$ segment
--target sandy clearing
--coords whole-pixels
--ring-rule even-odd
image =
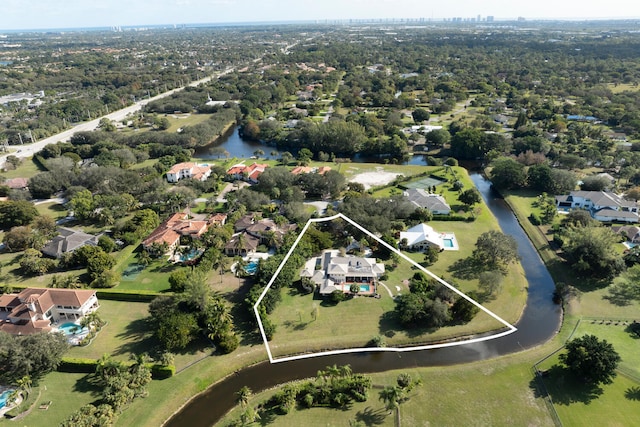
[[[388,184],[399,176],[404,176],[403,174],[399,173],[384,172],[381,167],[375,172],[367,172],[356,175],[348,180],[351,182],[356,182],[362,184],[367,189],[377,186]]]

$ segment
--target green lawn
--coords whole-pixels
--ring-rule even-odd
[[[395,331],[385,338],[387,345],[416,344],[499,329],[504,326],[482,310],[470,324],[445,327],[435,331],[407,331],[390,318],[395,304],[384,287],[378,287],[379,299],[360,297],[348,300],[335,305],[311,295],[301,295],[292,289],[282,289],[283,300],[269,317],[278,327],[270,346],[273,354],[277,356],[300,352],[317,351],[321,349],[359,347],[364,345],[375,336]],[[467,259],[471,256],[477,239],[482,232],[498,228],[498,223],[483,204],[474,222],[451,221],[430,221],[430,225],[439,232],[454,232],[460,247],[460,251],[445,251],[440,253],[438,261],[427,269],[447,281],[454,282],[464,293],[478,289],[477,271],[473,272],[451,268],[456,261]],[[520,264],[512,264],[503,282],[502,291],[492,299],[480,301],[487,308],[508,322],[515,323],[519,318],[526,302],[526,280]],[[387,269],[389,278],[383,281],[394,295],[400,292],[408,292],[407,282],[417,270],[416,266],[404,260],[393,270]],[[423,263],[424,255],[420,253],[405,254],[418,264]],[[458,177],[467,185],[471,185],[467,174],[458,172]],[[317,306],[318,312],[317,320],[312,314]]]
[[[415,379],[420,378],[424,384],[412,392],[408,401],[400,406],[401,426],[553,426],[543,401],[536,395],[530,384],[531,378],[530,366],[539,351],[533,351],[482,362],[446,367],[416,368],[404,371],[392,371],[371,375],[375,389],[370,390],[367,402],[355,404],[347,410],[323,409],[319,408],[295,410],[284,416],[278,416],[268,425],[276,427],[285,426],[348,426],[350,422],[358,420],[367,425],[394,426],[394,415],[388,415],[379,398],[380,389],[384,386],[394,384],[399,373],[408,372]],[[236,407],[216,425],[225,426],[238,417],[241,412],[240,407]],[[273,390],[259,393],[251,399],[250,404],[255,406],[273,394]]]
[[[625,375],[618,374],[612,383],[592,388],[586,387],[582,381],[566,373],[564,369],[560,367],[558,357],[561,352],[555,354],[539,365],[539,370],[548,370],[548,374],[544,378],[544,382],[551,397],[558,415],[565,426],[599,425],[604,426],[624,426],[637,424],[638,402],[631,397],[627,396],[630,389],[640,386],[640,354],[637,350],[638,342],[637,338],[632,337],[626,329],[628,325],[601,319],[582,319],[579,324],[572,338],[580,337],[586,334],[592,334],[611,343],[622,359],[619,365],[620,370],[635,378],[635,381]]]
[[[28,416],[17,421],[0,420],[0,425],[12,425],[17,423],[21,426],[53,426],[58,425],[83,405],[94,402],[100,398],[100,390],[93,385],[86,374],[77,374],[52,372],[44,377],[38,386],[33,388],[32,393],[34,397],[32,409]],[[39,409],[40,404],[51,402],[47,410]]]
[[[127,361],[131,353],[147,352],[157,343],[151,337],[145,319],[148,315],[148,304],[144,303],[123,302],[106,300],[100,300],[100,308],[97,313],[107,323],[89,345],[84,347],[72,347],[67,354],[68,357],[77,357],[98,359],[104,354],[111,354],[118,360]]]
[[[123,275],[117,289],[128,290],[146,290],[158,292],[163,292],[168,291],[170,287],[168,279],[171,272],[180,267],[174,263],[169,263],[165,257],[155,260],[135,275],[129,277],[124,273],[131,265],[137,265],[136,253],[134,253],[132,248],[129,252],[125,253],[120,259],[116,269]]]
[[[16,178],[20,177],[23,178],[30,178],[35,175],[41,171],[31,158],[27,159],[23,159],[22,163],[14,170],[5,171],[0,173],[0,177],[1,176],[7,179]]]
[[[45,215],[50,217],[56,220],[63,218],[67,216],[68,210],[61,204],[53,202],[48,202],[50,203],[45,203],[39,204],[35,206],[40,215]]]

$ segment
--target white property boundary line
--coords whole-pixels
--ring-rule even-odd
[[[404,352],[449,347],[474,343],[485,341],[505,336],[517,331],[515,327],[498,316],[442,279],[412,260],[400,251],[382,240],[343,214],[339,213],[329,217],[309,219],[292,246],[270,280],[253,307],[261,334],[271,363],[277,363],[322,356],[375,351],[398,352]],[[380,347],[355,348],[320,352],[277,358],[273,357],[264,329],[258,308],[259,305],[307,230],[311,223],[335,220],[341,218],[376,240],[387,248],[418,268],[429,276],[476,306],[499,322],[506,326],[509,330],[492,335],[469,339],[469,340],[400,348]]]

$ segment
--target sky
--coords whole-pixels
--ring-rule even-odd
[[[163,24],[221,23],[284,21],[301,21],[349,19],[421,18],[437,20],[454,17],[470,18],[494,16],[496,20],[514,19],[518,17],[529,19],[588,19],[631,18],[640,19],[640,0],[545,0],[529,1],[507,0],[0,0],[0,30],[62,28],[72,28],[157,25]]]

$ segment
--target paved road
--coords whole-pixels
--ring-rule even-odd
[[[19,146],[9,146],[14,151],[0,155],[0,168],[4,166],[7,155],[13,155],[19,158],[27,158],[31,157],[38,152],[48,144],[53,144],[63,141],[68,141],[74,133],[84,131],[91,131],[97,128],[101,119],[106,118],[113,121],[121,121],[126,118],[129,114],[139,111],[147,104],[156,100],[164,98],[184,89],[184,86],[165,92],[153,97],[136,102],[132,105],[122,109],[100,117],[90,121],[81,123],[70,129],[31,144],[26,144]],[[193,87],[206,83],[214,78],[218,78],[233,71],[236,68],[232,67],[226,70],[193,82],[189,83],[188,86]]]

